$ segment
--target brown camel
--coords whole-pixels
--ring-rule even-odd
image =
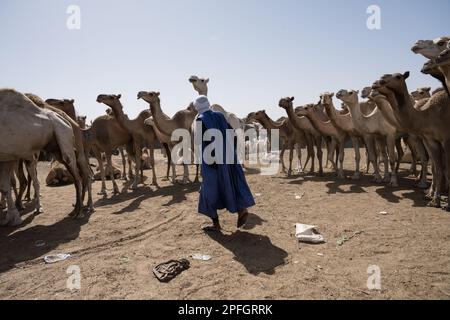
[[[50,170],[46,178],[46,185],[49,186],[55,186],[68,185],[73,183],[74,182],[73,178],[67,170],[64,165],[60,163],[56,160],[51,166]]]
[[[145,120],[152,116],[150,110],[145,110],[140,113],[136,119],[131,120],[124,114],[122,105],[120,101],[121,95],[99,95],[96,102],[107,104],[113,111],[116,119],[121,126],[131,134],[134,145],[136,165],[135,172],[140,172],[142,164],[142,150],[144,146],[150,149],[150,162],[153,174],[152,183],[157,186],[157,182],[155,169],[154,152],[154,148],[157,140],[153,127],[145,125]],[[140,176],[136,173],[135,177],[132,188],[136,189],[140,181]]]
[[[317,157],[319,164],[319,175],[323,175],[323,153],[322,149],[323,141],[323,137],[321,133],[317,130],[314,127],[309,119],[303,116],[298,116],[294,111],[292,98],[288,97],[289,98],[282,98],[279,102],[279,107],[285,109],[291,124],[296,128],[305,132],[307,139],[308,155],[308,159],[311,154],[312,162],[310,172],[314,172],[315,161],[314,156],[314,145],[316,146],[317,152]],[[305,165],[306,167],[308,160]]]
[[[70,215],[77,217],[82,214],[81,181],[76,163],[75,146],[72,128],[61,116],[52,111],[38,108],[31,100],[24,95],[12,89],[0,89],[0,136],[4,137],[8,136],[8,139],[0,139],[0,191],[6,197],[8,206],[6,217],[1,225],[10,225],[15,226],[21,224],[22,220],[11,195],[11,175],[17,162],[22,159],[28,159],[41,150],[52,151],[59,161],[65,164],[75,180],[76,196],[77,201],[74,209]],[[27,123],[35,125],[26,126]]]
[[[430,206],[441,207],[441,194],[443,185],[444,167],[446,168],[445,174],[448,180],[450,177],[450,165],[449,161],[450,149],[450,126],[448,125],[450,120],[450,97],[444,92],[438,92],[429,99],[421,110],[417,110],[414,106],[409,95],[406,80],[409,76],[409,72],[402,74],[398,73],[385,75],[378,81],[374,84],[374,88],[386,95],[389,102],[394,110],[394,114],[403,127],[414,133],[424,137],[424,141],[433,163],[433,186],[434,192]],[[442,150],[444,151],[445,159],[445,163],[442,162]],[[450,211],[450,204],[446,209]]]
[[[66,113],[70,118],[76,122],[77,122],[77,118],[75,109],[74,104],[74,100],[72,99],[65,99],[61,100],[57,99],[47,99],[45,102],[50,105]]]
[[[246,117],[249,121],[258,122],[269,132],[273,130],[279,130],[279,136],[282,143],[280,154],[280,159],[282,167],[282,171],[286,173],[286,167],[284,161],[284,153],[288,147],[290,152],[289,157],[289,168],[287,172],[289,177],[292,173],[292,164],[295,144],[300,143],[302,138],[299,134],[300,131],[294,129],[290,121],[287,119],[281,122],[276,122],[271,119],[267,114],[265,110],[261,110],[250,114]],[[297,156],[298,156],[300,163],[301,161],[301,152],[299,152]]]
[[[305,106],[298,109],[298,115],[307,117],[315,128],[317,130],[324,136],[329,138],[331,140],[330,147],[328,147],[328,160],[332,165],[334,169],[337,173],[338,178],[341,179],[345,178],[343,167],[343,163],[345,155],[345,141],[347,137],[346,133],[340,129],[335,127],[331,122],[327,116],[323,114],[324,106],[320,103],[316,105],[310,104]],[[339,168],[333,158],[336,148],[338,150],[338,154]]]
[[[138,99],[142,99],[148,103],[149,103],[151,112],[153,116],[145,121],[146,125],[150,125],[154,128],[156,135],[161,142],[167,144],[171,153],[175,146],[180,142],[179,140],[175,141],[172,140],[172,134],[177,130],[186,130],[190,135],[192,128],[192,124],[197,114],[194,108],[188,108],[177,112],[172,118],[168,119],[161,109],[160,98],[160,92],[146,92],[142,91],[138,93]],[[189,177],[188,164],[183,163],[184,171],[182,184],[185,184],[189,182]],[[173,173],[172,177],[174,182],[176,182],[176,175],[173,164],[172,169]]]

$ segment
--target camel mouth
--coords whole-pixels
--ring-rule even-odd
[[[418,53],[424,48],[421,45],[417,44],[415,44],[411,49],[412,52],[417,54]]]

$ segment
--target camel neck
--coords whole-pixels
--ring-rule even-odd
[[[362,114],[360,104],[358,100],[356,102],[352,102],[348,103],[346,101],[347,106],[348,106],[351,117],[357,122],[365,121]]]
[[[302,129],[300,126],[299,120],[300,120],[298,116],[296,115],[294,111],[293,106],[290,106],[286,108],[286,113],[287,111],[288,118],[294,127],[299,128],[297,129]]]
[[[392,125],[392,126],[401,130],[403,130],[403,127],[397,119],[395,115],[395,113],[394,109],[391,105],[387,100],[383,98],[379,98],[379,99],[374,100],[377,106],[381,113],[388,123]]]
[[[161,108],[159,99],[155,101],[150,102],[150,108],[153,115],[154,121],[155,124],[158,130],[165,135],[170,136],[171,134],[172,133],[166,131],[160,123],[168,120],[165,118]]]
[[[123,127],[128,130],[129,129],[128,126],[129,119],[127,118],[123,112],[123,107],[120,101],[115,101],[112,105],[108,106],[112,109],[116,119],[122,127]]]
[[[444,79],[440,81],[443,83],[444,87],[449,95],[450,97],[450,64],[448,65],[447,65],[439,67],[439,70],[443,73]]]
[[[280,129],[283,125],[283,123],[278,123],[272,120],[269,116],[265,115],[263,121],[266,125],[267,126],[266,129]]]
[[[415,109],[410,98],[407,88],[406,87],[402,89],[391,89],[392,93],[387,96],[389,102],[392,107],[393,111],[398,118],[402,126],[406,127],[414,131],[418,131],[417,123],[421,123],[419,111]]]

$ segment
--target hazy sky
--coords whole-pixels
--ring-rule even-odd
[[[33,92],[45,98],[74,98],[79,114],[87,114],[90,119],[103,113],[106,108],[94,101],[99,93],[121,93],[125,111],[132,117],[149,105],[136,99],[137,92],[142,90],[161,91],[162,109],[171,115],[194,99],[195,93],[187,80],[191,74],[211,78],[209,91],[210,99],[242,117],[255,110],[264,109],[275,119],[285,113],[276,106],[280,97],[295,96],[297,105],[317,101],[319,93],[343,88],[359,89],[371,83],[385,73],[411,71],[410,90],[426,85],[436,87],[439,83],[419,72],[425,60],[409,51],[415,40],[435,38],[450,33],[450,1],[358,0],[326,1],[274,0],[169,0],[159,1],[69,0],[0,0],[0,87],[12,87],[23,92]],[[368,5],[377,4],[381,9],[381,30],[370,31],[366,26]],[[69,16],[66,12],[68,5],[78,5],[81,10],[81,30],[69,30],[65,24]]]

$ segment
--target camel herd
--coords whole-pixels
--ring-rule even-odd
[[[441,193],[447,191],[450,178],[450,37],[443,37],[433,40],[419,41],[413,46],[412,51],[428,59],[421,72],[436,78],[443,84],[443,88],[431,92],[431,87],[420,88],[410,94],[406,82],[410,72],[385,75],[361,91],[349,90],[340,90],[336,94],[327,92],[321,94],[319,102],[294,108],[294,97],[282,98],[278,106],[286,111],[287,117],[274,122],[264,110],[250,113],[244,120],[216,105],[211,106],[213,110],[223,113],[233,129],[242,129],[249,125],[279,131],[281,144],[280,158],[283,170],[292,175],[293,152],[295,147],[301,164],[301,148],[305,147],[307,154],[306,166],[311,162],[310,171],[315,173],[315,158],[318,158],[318,174],[323,174],[323,145],[327,152],[327,162],[331,163],[338,179],[344,178],[344,168],[345,146],[350,140],[355,151],[356,169],[351,179],[361,178],[360,147],[365,147],[367,155],[366,171],[373,167],[374,183],[387,183],[392,187],[398,186],[398,172],[404,152],[402,141],[409,147],[412,157],[412,171],[416,173],[416,164],[420,162],[421,168],[417,183],[418,188],[428,188],[428,168],[430,163],[433,178],[427,197],[431,206],[441,207]],[[127,178],[126,163],[128,163],[128,177],[132,179],[131,189],[136,189],[142,181],[142,169],[147,162],[153,173],[152,184],[157,185],[154,151],[157,145],[161,145],[168,158],[167,179],[172,168],[172,182],[176,183],[176,159],[172,159],[172,152],[179,141],[173,141],[172,135],[177,128],[192,132],[198,114],[192,104],[170,117],[162,111],[159,92],[140,91],[136,96],[149,104],[149,108],[143,111],[133,120],[125,114],[119,95],[100,94],[96,101],[109,107],[106,115],[98,117],[86,127],[86,117],[76,117],[74,100],[62,99],[43,99],[33,94],[24,94],[12,89],[0,89],[0,188],[1,196],[0,209],[6,209],[6,214],[0,221],[1,226],[16,226],[22,223],[20,212],[23,208],[23,197],[28,187],[25,200],[30,200],[30,184],[34,186],[36,214],[43,212],[40,202],[40,185],[37,176],[37,162],[41,152],[52,153],[55,164],[47,180],[47,184],[60,180],[73,183],[76,193],[76,201],[70,216],[78,218],[94,211],[92,188],[94,174],[89,161],[90,156],[98,161],[98,177],[101,181],[101,195],[107,196],[106,178],[111,179],[114,195],[120,192],[116,181],[120,176],[120,171],[113,166],[112,156],[117,151],[122,154],[123,164],[122,178]],[[199,95],[208,95],[208,80],[193,76],[188,80]],[[183,163],[183,183],[189,183],[189,166]],[[285,169],[283,157],[286,150],[290,150],[289,169]],[[335,108],[333,97],[341,101],[341,108]],[[380,162],[384,162],[384,176],[380,172]],[[195,182],[200,174],[197,165]],[[445,208],[450,212],[450,204]]]

